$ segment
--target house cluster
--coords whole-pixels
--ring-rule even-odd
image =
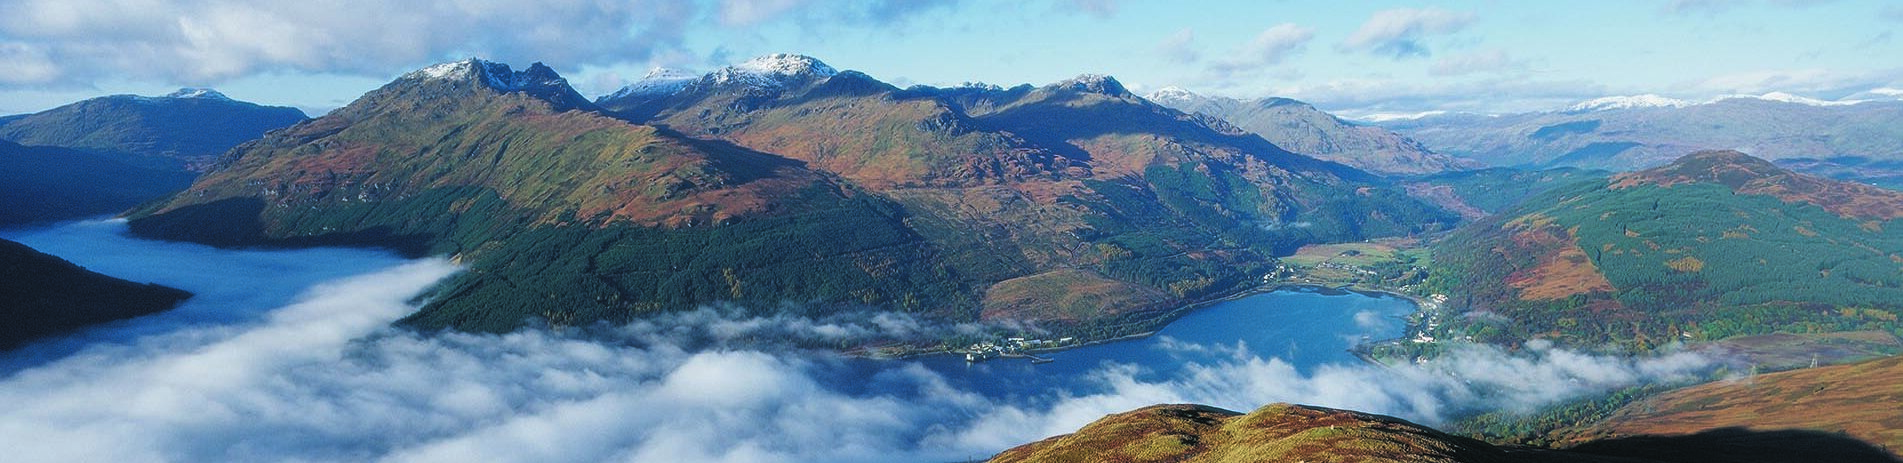
[[[1050,349],[1073,345],[1076,341],[1075,337],[1064,337],[1056,340],[1036,339],[1029,339],[1021,337],[1005,338],[1002,342],[987,341],[973,344],[964,350],[966,361],[973,363],[1001,357],[1018,357],[1029,356],[1028,351],[1036,349]]]
[[[1436,342],[1436,338],[1428,333],[1436,332],[1440,328],[1442,312],[1438,310],[1449,299],[1446,295],[1437,293],[1429,296],[1423,302],[1422,307],[1425,318],[1420,325],[1420,329],[1410,341],[1417,343],[1431,343]]]

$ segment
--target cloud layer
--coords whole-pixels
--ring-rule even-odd
[[[0,4],[0,58],[8,58],[9,72],[0,74],[0,84],[28,85],[94,81],[106,77],[184,82],[209,82],[267,71],[323,72],[383,76],[424,63],[474,55],[510,62],[547,61],[573,65],[642,61],[652,53],[677,47],[688,20],[698,13],[695,3],[654,0],[604,2],[591,0],[555,0],[528,4],[499,0],[422,0],[406,2],[319,2],[211,0],[21,0]]]

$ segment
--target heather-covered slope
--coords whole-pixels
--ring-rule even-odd
[[[1462,228],[1435,247],[1436,272],[1429,285],[1455,296],[1456,304],[1503,318],[1471,317],[1460,328],[1484,341],[1507,342],[1542,337],[1589,345],[1610,342],[1642,350],[1678,340],[1712,340],[1778,331],[1806,332],[1875,329],[1898,332],[1897,316],[1903,309],[1903,247],[1903,193],[1793,173],[1761,160],[1733,152],[1702,152],[1653,170],[1616,175],[1605,181],[1575,183],[1526,200],[1509,211]]]
[[[436,66],[406,76],[325,117],[303,123],[240,148],[186,192],[133,218],[134,233],[226,245],[354,244],[393,247],[412,253],[451,253],[472,269],[448,283],[430,305],[407,321],[420,326],[505,332],[537,316],[558,324],[627,319],[642,313],[722,300],[771,306],[786,302],[876,304],[955,317],[970,303],[958,280],[934,260],[931,250],[899,222],[901,213],[888,202],[782,158],[719,143],[695,140],[597,114],[548,68],[537,65],[519,73],[497,64],[473,60]]]
[[[852,71],[838,72],[810,58],[775,54],[682,82],[641,84],[602,102],[615,116],[576,95],[559,76],[539,64],[521,72],[477,60],[435,66],[405,76],[346,107],[239,147],[184,193],[138,214],[131,226],[139,234],[228,245],[356,244],[458,255],[470,268],[409,322],[422,326],[503,331],[536,317],[558,324],[628,320],[645,313],[729,301],[753,308],[829,311],[850,308],[921,313],[938,320],[1024,320],[1101,335],[1138,329],[1183,303],[1220,296],[1255,284],[1275,254],[1309,242],[1352,240],[1446,228],[1456,218],[1394,190],[1367,173],[1283,151],[1264,140],[1138,99],[1105,77],[1020,92],[922,89],[901,91]]]
[[[1846,435],[1896,451],[1903,449],[1903,399],[1903,357],[1892,357],[1845,365],[1838,365],[1759,375],[1734,380],[1715,382],[1662,393],[1624,406],[1605,419],[1566,431],[1572,443],[1589,446],[1591,440],[1650,435],[1686,435],[1724,428],[1764,431],[1786,429]],[[1819,461],[1838,461],[1815,453]]]
[[[1593,441],[1565,450],[1524,447],[1495,447],[1484,442],[1448,434],[1396,418],[1344,410],[1288,404],[1272,404],[1245,414],[1199,405],[1160,405],[1108,416],[1072,433],[1013,448],[993,457],[990,462],[1083,462],[1126,463],[1149,462],[1431,462],[1458,463],[1508,462],[1646,463],[1677,462],[1799,463],[1817,461],[1872,463],[1894,463],[1895,457],[1877,446],[1838,434],[1768,425],[1755,429],[1717,429],[1686,435],[1625,435]],[[1777,411],[1778,415],[1805,416],[1809,413]]]
[[[32,223],[74,219],[120,212],[183,189],[191,184],[194,175],[188,172],[140,168],[115,161],[107,156],[50,147],[27,147],[0,140],[0,205],[0,227]]]
[[[1385,175],[1422,175],[1477,168],[1479,163],[1432,152],[1418,142],[1384,128],[1348,122],[1300,101],[1283,98],[1266,98],[1248,101],[1200,95],[1172,87],[1147,95],[1148,100],[1189,113],[1202,113],[1220,118],[1291,151]]]
[[[11,349],[34,339],[68,332],[92,325],[154,313],[170,309],[191,296],[183,291],[150,284],[139,284],[102,275],[12,241],[0,240],[0,294],[5,294],[0,299],[0,350]]]
[[[37,113],[0,118],[0,139],[31,146],[57,146],[107,156],[111,159],[148,168],[202,171],[216,157],[240,143],[257,138],[263,133],[305,120],[307,115],[295,108],[264,106],[230,99],[210,89],[184,89],[169,95],[157,97],[115,95],[91,99]]]

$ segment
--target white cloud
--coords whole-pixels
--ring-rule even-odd
[[[204,83],[270,71],[294,71],[385,76],[431,62],[475,55],[507,62],[548,61],[563,66],[641,61],[656,52],[677,48],[686,22],[698,13],[693,3],[652,0],[614,2],[558,0],[528,6],[502,0],[427,0],[412,2],[341,1],[325,2],[206,0],[22,0],[0,4],[0,37],[10,37],[13,53],[45,57],[58,67],[15,84],[85,83],[104,78],[149,79],[186,83]]]
[[[1216,86],[1227,86],[1239,81],[1254,79],[1272,71],[1287,59],[1301,52],[1314,37],[1314,29],[1291,23],[1283,23],[1263,30],[1227,58],[1209,64],[1205,72],[1204,79],[1214,82]]]
[[[0,74],[0,85],[15,84],[31,84],[49,82],[60,74],[59,66],[51,61],[42,50],[24,43],[12,42],[0,42],[0,63],[7,63],[7,72]]]
[[[1475,14],[1465,12],[1455,12],[1434,8],[1415,9],[1411,8],[1397,8],[1377,12],[1340,45],[1346,51],[1368,51],[1398,58],[1429,55],[1431,50],[1421,41],[1429,36],[1449,34],[1463,30],[1475,20]]]
[[[1279,64],[1289,56],[1301,50],[1314,36],[1314,30],[1291,23],[1283,23],[1265,30],[1257,35],[1245,49],[1245,54],[1255,62],[1267,65]]]

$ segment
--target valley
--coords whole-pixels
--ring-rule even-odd
[[[1620,2],[1568,5],[1461,1],[1329,3],[1223,1],[1190,5],[1112,0],[852,2],[670,0],[506,5],[487,2],[125,2],[22,0],[0,6],[0,209],[0,403],[0,441],[9,461],[1167,462],[1172,461],[1903,462],[1903,97],[1892,31],[1903,9],[1880,2]]]

